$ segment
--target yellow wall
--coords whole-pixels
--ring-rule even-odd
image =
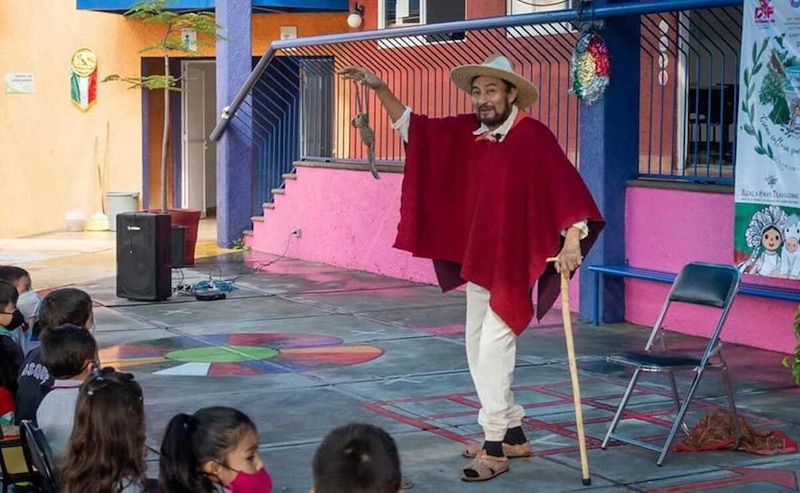
[[[76,10],[74,0],[0,0],[0,73],[33,73],[35,77],[35,93],[31,95],[13,95],[0,92],[0,121],[4,122],[0,137],[0,198],[2,205],[0,220],[0,237],[24,236],[64,228],[64,214],[70,210],[83,210],[88,216],[100,210],[101,199],[96,166],[107,158],[107,190],[140,192],[142,188],[142,130],[141,93],[137,90],[129,90],[122,84],[98,84],[96,105],[85,114],[74,107],[70,100],[69,67],[71,55],[81,47],[92,48],[97,55],[99,80],[112,73],[127,75],[139,74],[141,65],[139,50],[154,40],[157,30],[127,20],[120,15]],[[256,55],[262,54],[272,40],[278,39],[281,25],[297,25],[299,36],[346,31],[346,14],[271,14],[253,16],[253,50]]]

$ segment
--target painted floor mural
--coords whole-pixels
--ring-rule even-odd
[[[207,376],[244,376],[306,371],[310,369],[327,369],[363,363],[382,356],[383,351],[377,347],[365,345],[345,345],[341,339],[335,337],[307,334],[265,333],[234,333],[197,336],[181,336],[110,347],[99,352],[103,364],[131,371],[151,373],[161,375]]]

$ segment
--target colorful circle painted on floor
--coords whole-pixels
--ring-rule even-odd
[[[100,352],[100,359],[104,366],[111,366],[128,371],[166,375],[199,376],[247,376],[301,372],[311,370],[331,369],[368,362],[381,356],[384,350],[374,346],[351,344],[344,344],[340,338],[311,334],[265,333],[234,333],[191,336],[179,336],[110,347]]]

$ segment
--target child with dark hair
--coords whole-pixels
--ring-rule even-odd
[[[33,346],[33,328],[37,321],[40,302],[40,298],[36,292],[32,289],[32,283],[30,275],[27,270],[16,266],[0,266],[0,279],[14,285],[17,290],[19,297],[17,304],[17,310],[21,312],[22,316],[22,323],[13,329],[14,339],[20,346],[24,354],[27,354]]]
[[[354,423],[340,427],[330,432],[316,451],[313,460],[313,493],[401,493],[402,478],[399,455],[395,442],[389,434],[380,428],[369,424]]]
[[[42,329],[40,339],[45,339],[47,335],[59,327],[68,324],[82,327],[88,330],[93,330],[94,322],[91,297],[85,292],[75,288],[61,288],[47,294],[42,301],[39,317],[39,323]],[[16,411],[15,420],[17,425],[23,420],[30,420],[36,423],[36,410],[44,397],[53,385],[53,379],[42,361],[41,346],[30,351],[22,364],[18,378],[18,390],[16,396]]]
[[[32,281],[29,272],[23,268],[16,266],[5,265],[0,267],[0,280],[8,282],[12,284],[16,287],[19,294],[30,291],[32,287]]]
[[[93,369],[93,365],[97,358],[97,344],[92,335],[81,326],[67,325],[52,331],[42,342],[42,357],[44,364],[55,379],[53,387],[41,402],[36,413],[38,426],[43,432],[51,448],[56,465],[60,466],[66,453],[68,441],[73,428],[76,406],[80,388]]]
[[[248,416],[238,410],[226,407],[211,407],[198,410],[194,415],[180,414],[173,417],[167,427],[161,447],[159,487],[163,493],[214,493],[223,491],[233,493],[271,493],[272,481],[258,453],[258,433],[255,425]]]
[[[59,474],[61,493],[141,493],[146,483],[145,468],[145,449],[146,429],[142,389],[131,374],[119,372],[109,367],[93,373],[80,388],[74,426],[69,442],[65,460]]]
[[[18,293],[13,285],[5,281],[0,281],[0,413],[5,420],[12,419],[14,409],[13,402],[18,389],[16,376],[23,361],[24,356],[19,344],[15,342],[12,330],[20,324],[21,313],[16,309]]]

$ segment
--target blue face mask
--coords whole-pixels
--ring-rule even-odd
[[[26,322],[34,318],[38,318],[42,298],[34,291],[31,290],[21,294],[17,302],[17,309],[21,312]]]

